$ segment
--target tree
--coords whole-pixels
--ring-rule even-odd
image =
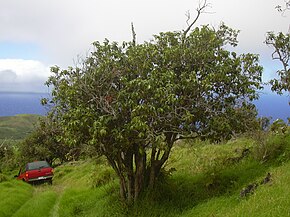
[[[61,130],[53,119],[48,117],[49,118],[43,118],[39,120],[39,123],[34,131],[21,142],[19,146],[20,154],[20,160],[24,163],[37,160],[45,160],[52,164],[56,159],[61,162],[65,162],[72,159],[78,159],[80,152],[80,146],[76,147],[70,147],[61,143],[59,139],[61,134]]]
[[[279,77],[278,79],[273,79],[269,82],[272,86],[272,91],[276,91],[279,95],[283,93],[283,91],[287,91],[289,94],[290,88],[290,70],[289,66],[290,52],[290,33],[284,34],[281,32],[277,34],[268,31],[266,39],[266,44],[274,48],[274,51],[272,55],[272,59],[277,60],[279,60],[282,64],[282,69],[278,70],[277,73]]]
[[[51,100],[54,105],[51,112],[63,131],[61,139],[64,143],[72,145],[83,144],[89,144],[95,147],[99,154],[104,155],[120,179],[120,196],[129,203],[137,200],[142,190],[154,188],[161,170],[168,158],[174,143],[180,139],[198,137],[215,141],[230,138],[233,134],[243,132],[257,126],[255,121],[256,113],[255,107],[249,102],[258,97],[256,90],[261,88],[261,78],[262,68],[258,63],[258,56],[251,54],[238,55],[233,52],[226,50],[226,46],[237,46],[237,32],[222,24],[217,30],[205,26],[188,31],[165,32],[154,36],[151,41],[140,44],[136,44],[135,36],[133,42],[125,42],[121,45],[115,42],[110,43],[107,39],[103,43],[97,42],[93,43],[95,50],[83,61],[82,65],[62,70],[56,66],[50,70],[55,74],[46,82],[53,87]]]
[[[285,33],[280,32],[276,34],[273,32],[268,32],[267,34],[265,43],[270,46],[273,47],[274,51],[272,54],[272,59],[275,60],[279,60],[282,64],[282,69],[278,70],[277,73],[279,77],[278,79],[272,79],[270,82],[271,86],[272,85],[271,89],[281,95],[283,91],[290,92],[290,70],[289,66],[290,52],[290,35],[289,33],[283,34]],[[290,2],[289,0],[285,0],[285,6],[283,7],[280,5],[276,6],[276,9],[283,14],[290,9]]]

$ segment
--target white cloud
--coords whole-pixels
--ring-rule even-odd
[[[0,67],[4,65],[0,70],[11,70],[16,73],[17,78],[10,77],[19,88],[23,88],[20,83],[31,84],[37,81],[42,85],[49,71],[46,66],[56,64],[65,69],[68,65],[75,66],[73,61],[78,55],[85,56],[90,48],[92,41],[102,41],[106,38],[117,41],[132,40],[130,22],[134,22],[138,42],[151,39],[153,34],[157,34],[162,31],[171,31],[187,29],[185,12],[190,10],[193,20],[199,0],[184,0],[180,1],[172,0],[125,0],[121,1],[113,0],[102,1],[98,0],[52,0],[48,1],[30,0],[0,0],[1,4],[0,11],[0,25],[3,30],[0,35],[0,42],[10,42],[35,44],[39,51],[37,58],[43,62],[28,60],[1,60]],[[287,32],[289,27],[289,19],[290,13],[285,14],[289,17],[282,17],[274,7],[279,4],[284,4],[284,0],[226,0],[207,0],[212,4],[212,8],[208,8],[209,14],[202,14],[197,25],[204,24],[209,24],[216,27],[223,21],[232,28],[240,29],[238,52],[249,52],[261,54],[261,64],[271,66],[271,50],[263,43],[266,32],[271,30]],[[276,71],[268,69],[269,74]],[[3,81],[0,90],[4,89]],[[3,73],[0,80],[5,78]],[[22,59],[28,59],[24,55]],[[272,77],[272,74],[264,77]]]
[[[131,34],[130,23],[134,22],[138,42],[152,38],[152,35],[162,31],[168,31],[181,30],[187,28],[185,13],[189,9],[193,18],[195,15],[195,8],[197,7],[199,0],[184,0],[180,1],[172,0],[125,0],[121,1],[111,0],[104,1],[98,0],[52,0],[48,1],[30,0],[23,1],[17,0],[5,1],[1,1],[0,14],[0,25],[2,29],[6,29],[0,34],[0,40],[10,40],[28,42],[33,42],[40,46],[48,63],[56,63],[64,68],[68,65],[73,65],[73,60],[77,55],[81,54],[85,55],[92,42],[96,40],[103,41],[106,37],[115,41],[131,40]],[[221,0],[208,0],[213,6],[207,10],[215,13],[211,14],[202,14],[198,24],[211,24],[215,26],[222,21],[234,28],[241,30],[240,43],[244,52],[266,52],[263,42],[265,39],[265,33],[270,30],[279,31],[288,31],[289,20],[281,16],[275,9],[276,4],[283,4],[283,0],[254,0],[233,0],[229,1]]]
[[[3,84],[6,83],[12,83],[16,80],[17,76],[15,72],[10,69],[6,69],[8,70],[0,70],[0,84],[3,83]]]
[[[49,68],[42,63],[38,61],[34,60],[12,59],[0,59],[0,91],[18,91],[37,92],[41,92],[46,90],[44,83],[49,76],[50,72]]]

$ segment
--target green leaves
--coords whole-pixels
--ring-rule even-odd
[[[258,56],[251,54],[238,55],[225,49],[229,46],[236,46],[238,32],[222,24],[218,30],[205,26],[194,29],[190,32],[166,32],[155,35],[151,41],[140,44],[133,42],[124,42],[120,45],[106,39],[103,43],[97,42],[92,43],[95,49],[84,61],[81,67],[71,68],[63,70],[56,66],[52,68],[53,76],[49,78],[47,84],[53,86],[52,97],[51,101],[45,99],[44,104],[52,102],[53,106],[50,115],[61,130],[58,142],[74,147],[85,145],[89,145],[100,154],[105,155],[120,179],[124,197],[132,198],[131,193],[136,193],[136,199],[143,185],[153,186],[159,172],[169,156],[171,148],[176,140],[192,136],[198,136],[202,139],[209,139],[213,141],[219,141],[230,138],[234,134],[240,133],[255,128],[256,110],[250,101],[258,97],[256,90],[261,88],[261,76],[262,68],[259,64]],[[134,186],[138,189],[126,189]]]
[[[290,33],[284,34],[281,32],[277,34],[275,34],[272,32],[268,32],[267,35],[265,43],[270,46],[273,47],[274,51],[272,54],[272,58],[275,60],[279,60],[282,64],[282,69],[278,70],[276,74],[280,77],[271,80],[270,83],[272,86],[272,91],[274,91],[278,93],[278,94],[282,94],[284,90],[285,91],[290,91],[290,70],[289,66],[290,54]]]
[[[217,117],[223,117],[226,121],[233,108],[242,108],[240,102],[257,98],[256,90],[261,88],[261,76],[262,68],[258,63],[258,57],[252,54],[238,55],[225,49],[225,44],[236,46],[238,32],[222,24],[217,31],[207,26],[196,28],[185,38],[183,32],[167,32],[156,35],[152,41],[137,45],[125,42],[121,46],[106,39],[103,43],[94,42],[95,51],[85,60],[83,68],[60,70],[58,66],[51,69],[54,74],[47,83],[55,86],[53,102],[57,104],[53,111],[61,119],[65,130],[71,138],[82,137],[84,142],[93,138],[96,143],[127,143],[126,136],[133,143],[143,145],[148,142],[154,144],[155,140],[149,141],[147,134],[159,136],[166,132],[174,134],[188,134],[195,133],[201,136],[209,135],[209,131],[216,130],[216,123],[222,121]],[[238,127],[232,123],[227,123],[226,134],[231,135]],[[140,144],[141,139],[145,139]]]

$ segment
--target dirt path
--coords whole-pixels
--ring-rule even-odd
[[[51,215],[49,216],[54,217],[59,217],[59,206],[61,195],[58,195],[57,199],[56,200],[55,204],[52,210],[51,211]]]
[[[51,189],[57,193],[57,198],[54,206],[52,210],[51,211],[51,215],[49,216],[54,217],[59,217],[59,206],[60,200],[64,191],[64,187],[60,185],[53,185],[52,184]]]
[[[56,193],[57,197],[55,203],[53,207],[50,211],[48,216],[51,217],[59,217],[59,206],[62,195],[64,191],[64,187],[60,185],[52,185],[47,184],[43,184],[39,185],[33,186],[33,193],[31,198],[29,199],[32,200],[40,194],[47,191],[51,191]],[[22,205],[25,206],[25,203]],[[19,210],[21,208],[20,206]]]

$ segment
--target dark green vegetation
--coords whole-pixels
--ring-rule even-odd
[[[217,145],[209,142],[196,140],[179,142],[174,146],[168,161],[157,182],[158,187],[152,192],[143,192],[138,201],[133,206],[128,206],[121,201],[119,197],[117,176],[103,158],[69,162],[55,168],[54,185],[31,186],[20,181],[12,181],[10,177],[6,175],[7,180],[0,183],[0,198],[5,198],[0,201],[0,216],[33,216],[37,217],[54,216],[64,217],[101,216],[190,216],[258,216],[290,216],[288,197],[290,193],[290,133],[282,134],[256,134],[254,139],[247,137],[236,139]],[[239,196],[242,190],[255,182],[259,186],[244,197]],[[269,172],[271,176],[269,181],[261,184]]]
[[[237,54],[228,50],[230,46],[236,47],[238,32],[222,24],[217,30],[208,26],[180,31],[159,33],[151,41],[136,45],[135,40],[121,44],[107,40],[103,43],[94,42],[95,51],[83,61],[82,67],[70,68],[63,70],[56,66],[51,69],[53,74],[46,83],[52,86],[52,101],[54,106],[50,112],[51,123],[56,123],[60,130],[58,141],[71,147],[78,147],[86,144],[96,151],[92,154],[105,156],[111,166],[115,171],[120,181],[120,196],[129,203],[136,201],[142,191],[148,188],[153,190],[159,175],[169,156],[175,142],[187,138],[195,138],[208,139],[214,142],[218,142],[229,139],[233,136],[259,127],[256,117],[257,113],[255,107],[251,102],[258,97],[257,91],[262,88],[261,83],[262,68],[259,64],[258,56],[253,54]]]

